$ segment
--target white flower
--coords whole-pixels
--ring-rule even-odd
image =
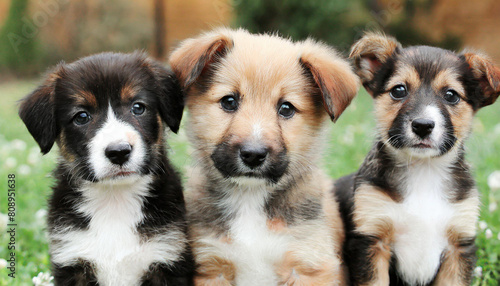
[[[487,182],[489,187],[492,191],[499,190],[500,190],[500,170],[496,170],[498,171],[495,171],[488,176]]]
[[[30,152],[27,159],[27,162],[32,165],[36,165],[40,160],[41,155],[37,152]]]
[[[14,150],[24,151],[26,149],[27,145],[25,141],[18,139],[14,139],[16,140],[11,141],[11,145]]]
[[[500,240],[500,231],[497,236],[497,239]]]
[[[491,239],[493,237],[493,233],[492,233],[491,229],[486,229],[485,233],[485,237],[488,239]]]
[[[18,173],[22,175],[29,175],[31,173],[31,169],[28,165],[24,164],[20,165],[18,169]]]
[[[17,166],[17,162],[16,158],[12,157],[8,157],[5,161],[6,162],[4,164],[6,168],[11,169],[16,167]]]
[[[47,210],[43,209],[39,209],[41,210],[38,210],[35,214],[36,219],[39,224],[42,224],[46,221],[45,220],[47,214]]]
[[[34,146],[30,148],[29,151],[31,153],[39,153],[41,152],[39,147],[38,146]]]
[[[494,134],[499,135],[500,135],[500,124],[497,124],[494,128]]]
[[[49,276],[51,275],[49,273],[45,273],[41,272],[35,277],[33,277],[32,281],[34,285],[35,286],[53,286],[53,283],[50,282],[53,280],[53,276]]]
[[[482,268],[481,266],[477,266],[474,270],[474,276],[479,277],[483,276],[482,275]]]
[[[485,230],[487,227],[487,223],[484,221],[479,221],[479,227],[481,230]]]
[[[490,212],[494,212],[497,208],[497,203],[494,201],[490,203],[489,206],[489,210]]]
[[[0,259],[0,269],[4,269],[8,264],[6,260],[4,259]]]

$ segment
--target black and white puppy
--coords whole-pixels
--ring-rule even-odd
[[[464,142],[470,133],[474,114],[481,108],[493,103],[500,93],[500,70],[482,55],[467,52],[460,54],[434,47],[418,46],[403,48],[394,38],[371,33],[366,35],[353,46],[350,57],[354,59],[357,74],[361,77],[364,86],[374,99],[377,122],[377,138],[375,144],[357,173],[339,180],[336,184],[336,193],[340,203],[346,229],[345,259],[351,271],[352,285],[470,285],[475,262],[475,228],[479,213],[479,195],[468,166],[464,159]]]
[[[180,88],[172,73],[142,53],[137,52],[132,54],[104,53],[87,57],[70,64],[59,64],[48,76],[45,82],[23,100],[19,114],[44,154],[50,151],[55,141],[60,149],[60,159],[54,174],[56,181],[49,204],[48,227],[55,285],[189,285],[192,271],[192,259],[186,236],[185,209],[182,189],[179,177],[170,164],[164,146],[164,131],[166,126],[176,133],[182,116],[183,100]]]

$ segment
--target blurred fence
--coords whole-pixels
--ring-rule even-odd
[[[2,0],[0,4],[0,74],[13,74],[17,76],[32,76],[61,60],[70,61],[85,55],[108,50],[125,52],[140,49],[146,50],[155,56],[164,59],[169,50],[181,40],[220,25],[242,26],[254,32],[278,32],[284,36],[301,39],[311,36],[332,44],[344,51],[366,30],[382,30],[397,37],[404,44],[426,44],[456,49],[464,45],[483,50],[500,63],[500,16],[500,1],[494,0],[471,1],[465,0],[252,0],[93,0],[80,1],[60,0]]]

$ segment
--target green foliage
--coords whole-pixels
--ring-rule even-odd
[[[301,40],[310,36],[331,43],[344,46],[351,44],[353,37],[353,28],[357,24],[351,22],[352,20],[350,11],[356,6],[356,1],[346,1],[314,0],[310,1],[294,0],[277,1],[275,0],[235,0],[234,5],[236,16],[234,25],[247,28],[249,31],[258,33],[269,32],[277,32],[285,36],[289,36],[297,40]]]
[[[28,8],[29,0],[16,0],[11,2],[8,16],[0,31],[0,72],[10,71],[16,73],[22,73],[32,74],[37,71],[40,59],[40,51],[39,44],[37,40],[38,29],[28,17]]]
[[[235,16],[234,26],[246,28],[252,32],[262,33],[267,32],[277,32],[284,36],[289,36],[295,40],[302,40],[309,36],[329,43],[344,51],[348,51],[350,47],[366,30],[379,30],[395,36],[403,45],[414,45],[419,44],[436,45],[444,48],[453,49],[457,48],[461,43],[459,38],[453,35],[446,35],[443,41],[433,41],[426,34],[421,32],[415,25],[415,11],[420,8],[430,12],[433,3],[429,0],[424,0],[417,3],[413,1],[404,1],[403,7],[391,7],[393,1],[386,6],[380,6],[376,0],[314,0],[310,1],[296,0],[234,0]]]

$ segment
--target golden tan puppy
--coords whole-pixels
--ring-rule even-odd
[[[182,43],[170,58],[170,63],[186,93],[186,102],[190,115],[188,130],[190,140],[195,149],[194,158],[195,166],[188,174],[188,201],[190,232],[197,264],[196,285],[343,285],[343,269],[340,255],[343,238],[342,224],[337,207],[328,196],[332,183],[317,166],[321,153],[324,130],[329,118],[336,121],[358,91],[358,80],[348,63],[338,56],[334,50],[311,40],[296,43],[271,35],[254,35],[242,30],[220,29]]]

